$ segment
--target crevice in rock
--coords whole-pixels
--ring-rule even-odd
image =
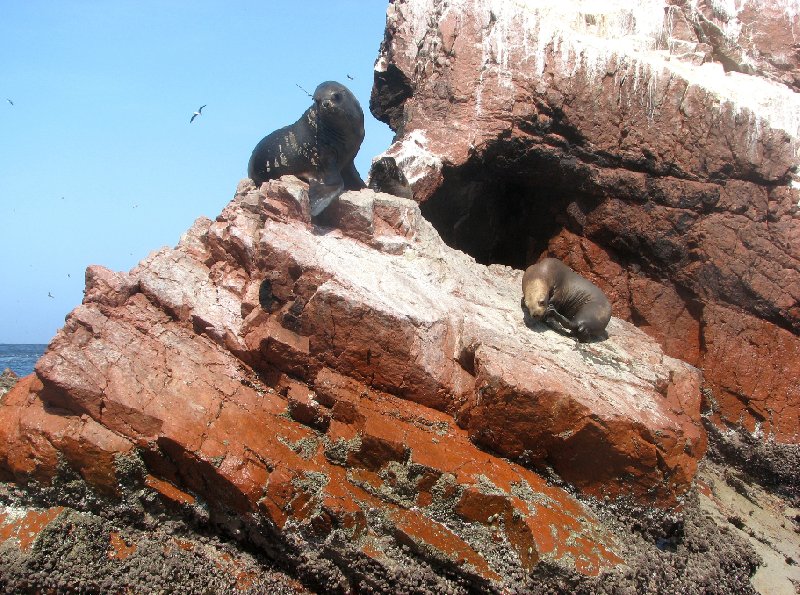
[[[566,227],[575,233],[581,233],[583,215],[598,203],[599,196],[593,194],[587,166],[574,157],[566,156],[560,158],[549,151],[525,146],[520,141],[495,142],[482,153],[474,156],[461,168],[443,168],[443,184],[421,207],[422,213],[434,226],[447,244],[469,254],[482,264],[497,263],[523,269],[546,250],[548,241]]]
[[[264,279],[259,286],[259,292],[258,297],[261,308],[267,312],[271,312],[275,299],[272,290],[272,284],[270,279]]]
[[[458,355],[457,361],[462,369],[472,376],[476,377],[476,351],[479,344],[473,343],[472,344],[462,347]]]
[[[528,215],[533,206],[523,204],[520,196],[509,191],[494,197],[487,192],[487,181],[465,182],[459,192],[448,192],[445,186],[422,207],[422,213],[437,229],[446,243],[471,255],[483,264],[499,263],[521,268],[527,259],[528,243],[535,242],[537,235],[534,230],[526,228],[520,223],[529,217],[540,225],[545,224],[543,212]],[[509,225],[516,219],[517,225]],[[520,248],[524,246],[524,253]]]

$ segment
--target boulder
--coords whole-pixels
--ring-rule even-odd
[[[84,302],[72,312],[35,367],[0,403],[0,474],[20,486],[53,484],[68,469],[104,498],[124,499],[143,490],[169,509],[208,516],[295,570],[307,584],[392,585],[392,569],[401,566],[436,590],[456,584],[473,588],[501,587],[542,564],[587,577],[609,571],[625,562],[612,531],[570,493],[542,478],[541,470],[591,496],[627,499],[648,505],[673,506],[689,487],[706,443],[700,420],[700,373],[696,368],[665,355],[656,342],[627,322],[613,318],[606,341],[582,344],[540,325],[525,326],[521,306],[521,270],[485,265],[445,245],[412,201],[366,190],[344,193],[326,216],[331,227],[310,223],[305,185],[292,177],[254,187],[248,179],[216,220],[199,219],[174,247],[157,250],[127,274],[90,266]],[[321,562],[302,574],[311,551]]]

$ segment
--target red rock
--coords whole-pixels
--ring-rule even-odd
[[[39,510],[33,509],[17,509],[6,507],[0,507],[0,543],[13,541],[18,550],[26,551],[31,548],[42,531],[64,511],[64,507],[57,506],[52,508]]]
[[[375,471],[380,469],[387,463],[391,461],[396,461],[401,463],[406,461],[408,457],[408,448],[401,442],[396,442],[367,434],[361,437],[361,443],[358,450],[352,451],[348,457],[348,466],[355,467],[363,467],[369,470]]]
[[[310,206],[306,187],[291,176],[285,176],[278,181],[272,180],[266,182],[267,185],[258,190],[264,202],[256,201],[255,205],[260,206],[265,214],[271,218],[278,214],[280,220],[298,219],[310,224]]]
[[[117,560],[124,560],[131,556],[138,548],[134,542],[130,544],[117,532],[111,532],[109,536],[110,542],[110,548],[108,554],[109,558]]]
[[[800,193],[791,180],[800,134],[798,123],[800,58],[791,48],[799,17],[775,1],[718,9],[707,3],[679,3],[666,7],[607,5],[588,14],[576,6],[459,0],[442,6],[426,0],[390,4],[385,37],[377,63],[370,111],[397,131],[389,151],[414,187],[415,198],[449,244],[467,251],[481,262],[496,262],[522,268],[550,251],[599,284],[611,297],[615,315],[632,322],[659,341],[666,353],[703,368],[719,390],[721,379],[752,376],[750,370],[773,369],[772,358],[800,334],[800,237],[797,206]],[[721,418],[752,431],[758,419],[765,438],[792,444],[798,441],[797,429],[774,420],[797,418],[800,401],[771,373],[772,385],[743,382],[717,396]],[[756,349],[741,343],[742,334],[717,325],[719,308],[741,312],[760,322]],[[750,360],[725,358],[707,347],[723,341],[737,351],[748,351]]]
[[[275,317],[268,316],[264,311],[258,309],[245,319],[244,340],[248,350],[242,355],[255,366],[260,367],[274,366],[275,368],[289,372],[300,378],[308,378],[312,373],[313,365],[309,357],[309,339],[283,327]]]
[[[490,568],[486,560],[477,552],[468,546],[445,527],[435,522],[423,518],[423,523],[418,516],[405,513],[399,513],[392,519],[395,525],[395,534],[399,542],[425,555],[432,551],[438,553],[433,558],[441,557],[445,560],[460,566],[467,566],[485,579],[498,581],[501,577]]]
[[[56,472],[60,456],[64,459],[94,487],[107,494],[118,494],[116,457],[130,452],[133,444],[86,416],[56,414],[48,411],[32,391],[41,389],[41,383],[33,376],[28,376],[20,381],[3,399],[3,405],[0,409],[0,438],[6,446],[0,454],[0,463],[5,474],[24,485],[31,479],[48,482]]]
[[[137,292],[136,282],[127,274],[114,272],[101,266],[93,265],[88,267],[85,274],[86,288],[84,295],[84,302],[94,302],[112,307],[123,305],[127,299]]]
[[[314,394],[309,392],[308,387],[294,382],[290,387],[287,394],[289,415],[295,420],[316,429],[325,432],[330,422],[330,413],[322,408],[315,398]]]
[[[142,483],[177,511],[199,507],[242,524],[244,534],[266,523],[293,548],[319,550],[315,540],[341,541],[386,568],[402,563],[396,546],[407,545],[413,556],[446,564],[473,586],[496,582],[502,589],[512,568],[533,569],[542,559],[592,574],[620,564],[619,551],[609,531],[571,496],[505,456],[531,464],[547,461],[564,477],[589,493],[630,496],[667,506],[689,486],[704,445],[699,423],[699,376],[696,370],[665,356],[653,341],[624,321],[612,320],[608,342],[578,346],[567,337],[524,326],[519,305],[520,271],[483,266],[445,246],[411,201],[372,194],[373,226],[358,227],[368,237],[354,238],[335,230],[319,235],[289,208],[278,218],[274,206],[303,185],[279,189],[278,181],[257,190],[244,183],[217,221],[198,220],[175,248],[156,252],[125,276],[93,268],[91,298],[74,310],[36,367],[36,375],[22,380],[0,404],[0,471],[23,485],[32,478],[47,482],[57,473],[60,458],[79,471],[89,485],[114,497],[130,487],[117,481],[115,456],[139,456],[147,470]],[[484,547],[494,548],[508,566],[496,570],[480,555]],[[473,440],[492,448],[495,455],[480,450]]]
[[[662,408],[658,415],[659,430],[651,430],[654,420],[627,388],[614,386],[613,376],[607,377],[603,393],[616,396],[614,406],[583,403],[563,397],[578,393],[574,385],[582,381],[558,367],[546,354],[528,354],[523,358],[496,352],[487,357],[481,347],[476,353],[477,380],[481,390],[463,423],[475,440],[507,455],[535,464],[547,462],[571,482],[596,495],[616,496],[626,492],[645,498],[649,494],[663,498],[694,475],[697,458],[705,449],[704,433],[697,423],[687,424],[686,413],[699,415],[699,375],[676,392],[685,395],[694,393],[695,397],[683,402],[673,397],[670,410]],[[608,359],[605,365],[616,366],[626,360]],[[602,361],[602,350],[593,355]]]
[[[489,524],[495,520],[495,518],[504,517],[509,513],[511,508],[507,499],[504,495],[486,494],[475,488],[468,488],[463,491],[455,509],[458,514],[468,520],[479,522],[485,524]]]
[[[270,474],[269,481],[264,497],[258,503],[260,511],[268,518],[279,528],[283,528],[286,521],[289,516],[289,507],[295,496],[295,491],[291,483],[292,475],[284,469],[280,469]]]
[[[374,234],[374,199],[375,193],[371,191],[361,192],[354,192],[350,191],[343,194],[331,204],[325,212],[325,221],[340,230],[347,235],[363,241],[369,241]]]
[[[519,557],[522,567],[530,571],[536,566],[540,559],[538,545],[534,536],[534,531],[540,529],[537,527],[532,527],[527,518],[522,516],[515,516],[513,513],[506,516],[504,520],[506,536]],[[598,563],[598,574],[600,567],[606,567],[606,562],[613,560],[614,556],[610,554],[602,563]],[[585,549],[588,557],[593,557],[591,547]],[[587,576],[592,574],[590,572],[586,572]],[[620,559],[614,561],[623,561]]]
[[[776,435],[795,443],[800,441],[800,385],[797,380],[800,376],[800,338],[757,318],[732,309],[717,306],[705,308],[704,318],[707,322],[705,364],[706,370],[705,380],[712,393],[718,412],[727,424],[743,426],[751,432],[757,430],[767,436]]]
[[[193,505],[197,500],[191,495],[177,488],[173,485],[169,483],[151,475],[147,475],[145,479],[145,485],[150,488],[158,492],[164,501],[176,505]]]

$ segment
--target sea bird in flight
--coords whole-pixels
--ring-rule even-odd
[[[198,110],[194,112],[190,120],[190,123],[192,123],[196,117],[202,115],[202,109],[207,106],[206,105],[202,105]]]

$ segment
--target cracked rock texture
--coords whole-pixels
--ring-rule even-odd
[[[415,199],[449,245],[460,248],[481,262],[506,264],[521,269],[545,254],[559,257],[608,292],[616,316],[632,322],[659,341],[666,353],[704,369],[704,404],[719,427],[744,430],[782,444],[800,443],[800,214],[796,187],[800,114],[798,89],[800,13],[795,4],[778,0],[733,2],[606,2],[501,0],[397,0],[389,5],[385,38],[376,64],[371,111],[398,133],[389,151],[413,186]]]
[[[521,270],[484,265],[445,245],[413,201],[365,190],[343,194],[318,225],[310,223],[306,185],[289,176],[255,188],[248,179],[216,220],[199,219],[174,248],[156,251],[127,274],[89,266],[84,303],[73,311],[36,366],[35,374],[19,381],[0,405],[0,475],[29,494],[48,493],[50,507],[31,511],[38,523],[71,535],[65,524],[88,532],[85,547],[135,557],[136,530],[153,525],[153,509],[193,520],[268,557],[311,589],[331,592],[408,590],[423,592],[505,589],[546,569],[563,580],[590,580],[620,572],[628,555],[618,531],[601,520],[575,496],[620,499],[641,506],[674,507],[688,490],[707,442],[700,420],[700,373],[696,368],[665,355],[655,341],[629,323],[612,318],[606,342],[580,344],[541,325],[525,326],[520,305]],[[23,552],[25,514],[13,498],[5,498],[9,508],[0,510],[0,531]],[[86,498],[68,499],[64,476],[91,493],[110,522],[51,506],[85,507]],[[253,560],[236,558],[228,564],[236,576],[207,576],[232,585],[252,568]],[[282,588],[292,580],[276,572],[271,579]],[[220,556],[206,547],[201,554],[209,564]]]

